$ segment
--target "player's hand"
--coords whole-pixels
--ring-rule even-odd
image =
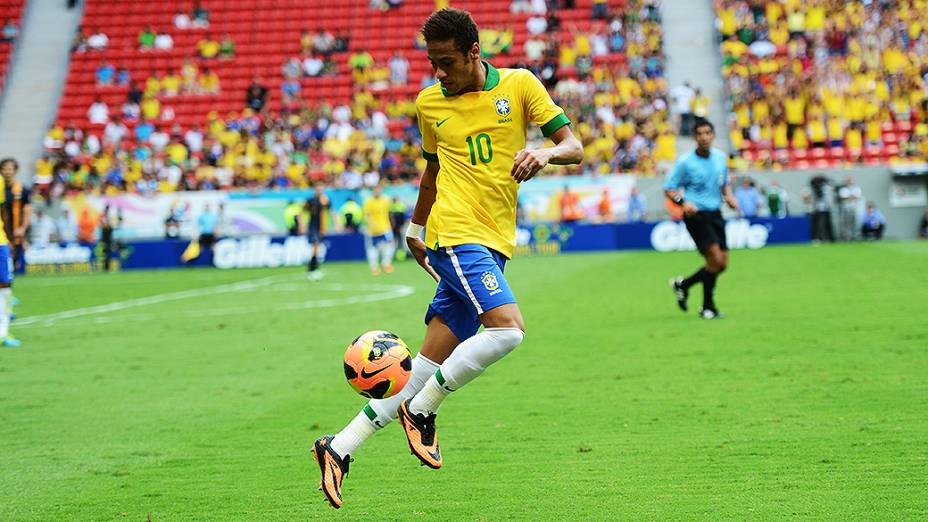
[[[740,212],[737,201],[734,197],[730,196],[726,196],[725,199],[726,204],[732,209]]]
[[[440,278],[433,268],[430,264],[427,256],[425,243],[421,239],[414,237],[406,237],[406,243],[408,248],[413,255],[417,262],[436,282],[440,282]]]
[[[546,166],[551,156],[550,152],[545,149],[528,150],[524,149],[515,154],[514,164],[511,171],[511,176],[519,183],[529,180],[538,172]]]
[[[15,238],[18,239],[23,239],[23,238],[25,234],[25,228],[23,227],[18,227],[14,229],[13,233]]]
[[[682,206],[684,214],[687,216],[691,216],[696,214],[699,210],[691,202],[685,201]]]

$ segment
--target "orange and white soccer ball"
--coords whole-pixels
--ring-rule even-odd
[[[408,348],[404,341],[394,334],[381,330],[365,332],[353,341],[346,350],[344,357],[344,372],[349,384],[360,394],[368,398],[381,399],[395,395],[405,386],[411,374],[412,359]]]

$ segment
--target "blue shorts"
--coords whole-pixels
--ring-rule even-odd
[[[13,284],[13,272],[14,274],[13,260],[10,248],[8,244],[0,245],[0,284]]]
[[[392,242],[393,238],[392,232],[388,232],[388,233],[380,235],[374,236],[370,236],[371,243],[375,246],[385,242]]]
[[[502,305],[517,302],[503,274],[506,258],[500,253],[478,244],[465,244],[457,246],[426,250],[431,265],[441,278],[432,302],[429,306],[425,319],[427,325],[435,315],[441,316],[458,339],[462,341],[474,335],[481,325],[478,315]]]

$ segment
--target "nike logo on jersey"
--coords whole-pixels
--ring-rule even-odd
[[[361,372],[361,377],[366,379],[374,376],[384,371],[389,368],[391,367],[389,366],[382,368],[372,372],[368,373],[363,370]]]
[[[449,117],[442,120],[436,124],[436,128],[440,127],[443,124],[451,118],[452,117]]]

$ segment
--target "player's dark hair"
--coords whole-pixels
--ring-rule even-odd
[[[459,51],[466,55],[475,43],[479,42],[478,30],[477,26],[469,12],[453,8],[444,8],[435,12],[426,20],[421,29],[421,33],[427,42],[436,42],[454,40],[455,44]]]
[[[704,118],[696,118],[693,128],[694,134],[699,128],[707,126],[709,127],[710,131],[715,132],[714,126],[711,121]]]
[[[14,167],[14,171],[19,169],[19,165],[17,161],[13,158],[9,157],[1,160],[0,161],[0,169],[1,169],[8,163],[12,163]]]

